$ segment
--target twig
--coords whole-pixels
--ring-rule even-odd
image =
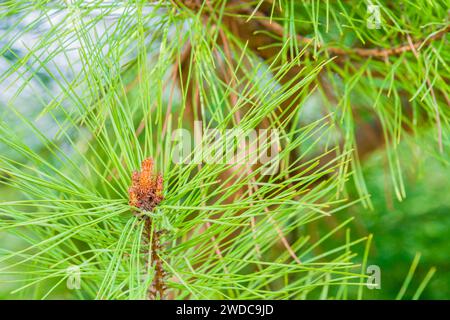
[[[160,299],[164,299],[167,288],[165,281],[167,275],[165,269],[164,271],[163,262],[160,256],[160,252],[162,251],[161,240],[160,238],[164,231],[161,230],[157,231],[152,229],[152,220],[149,216],[144,216],[144,233],[143,235],[146,243],[149,244],[149,254],[151,257],[151,263],[154,267],[154,273],[152,282],[148,290],[147,296],[151,300]]]
[[[153,161],[150,157],[142,161],[141,171],[134,171],[132,177],[132,185],[129,189],[129,202],[130,206],[138,208],[146,212],[152,212],[159,204],[163,199],[162,190],[163,192],[163,180],[161,174],[153,174]],[[149,246],[149,258],[151,264],[154,268],[154,274],[152,282],[148,290],[148,299],[164,299],[165,295],[166,287],[165,281],[166,273],[163,267],[163,262],[160,256],[162,249],[160,241],[164,230],[157,230],[153,224],[152,218],[144,213],[137,216],[144,220],[143,243]]]
[[[423,40],[420,40],[413,43],[408,43],[392,48],[354,48],[346,49],[335,47],[328,47],[324,44],[319,44],[318,47],[323,47],[326,52],[336,55],[350,55],[355,54],[362,57],[384,58],[387,56],[399,55],[405,52],[411,51],[416,52],[423,46],[431,41],[440,39],[450,31],[450,25],[448,25],[439,31],[433,33]],[[284,36],[284,29],[281,25],[274,21],[269,21],[267,16],[258,11],[253,11],[250,9],[241,9],[247,13],[252,14],[260,19],[257,20],[265,29],[270,31],[279,36]],[[310,38],[297,35],[296,36],[298,42],[306,45],[312,43],[314,40]]]

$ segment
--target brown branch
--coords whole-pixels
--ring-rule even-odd
[[[438,40],[444,37],[450,30],[450,25],[447,25],[446,27],[437,32],[430,34],[427,38],[411,43],[404,44],[397,47],[391,48],[374,48],[370,49],[366,48],[355,48],[349,49],[333,48],[333,47],[325,49],[329,52],[338,55],[344,55],[355,54],[361,57],[386,58],[384,57],[388,56],[392,56],[399,55],[405,52],[413,51],[417,52],[420,48],[429,43],[435,40]]]
[[[410,39],[404,44],[391,48],[350,48],[328,47],[325,43],[319,44],[313,39],[299,35],[295,35],[297,42],[304,45],[315,43],[318,48],[324,48],[324,52],[338,56],[346,56],[355,55],[366,58],[370,57],[380,59],[384,59],[389,56],[393,56],[412,51],[416,53],[420,48],[432,41],[442,39],[450,30],[450,23],[442,29],[434,32],[424,39],[421,39],[411,43]],[[268,17],[265,13],[261,11],[264,6],[256,10],[245,1],[238,1],[238,2],[231,0],[228,4],[229,12],[225,13],[224,20],[229,19],[238,19],[248,23],[255,22],[259,23],[262,28],[250,28],[257,32],[263,30],[268,31],[280,37],[285,36],[285,31],[283,26]],[[202,7],[200,0],[179,0],[177,5],[181,5],[191,10],[196,11]],[[208,2],[208,6],[202,9],[205,15],[214,10]],[[267,35],[259,35],[259,37],[265,37],[270,38],[269,43],[273,43],[273,38]],[[244,20],[247,17],[253,18]],[[256,37],[256,34],[251,35]]]
[[[399,55],[405,52],[416,51],[431,41],[440,39],[446,35],[450,30],[450,24],[444,28],[436,32],[436,31],[424,39],[411,43],[409,42],[393,48],[353,48],[347,49],[335,47],[328,47],[324,44],[319,44],[319,48],[323,47],[326,52],[336,55],[350,55],[355,54],[361,57],[385,58],[386,56]],[[250,9],[241,9],[248,14],[252,14],[259,19],[256,20],[263,26],[266,31],[270,31],[280,37],[284,35],[284,27],[275,21],[269,21],[269,17],[258,11],[254,12]],[[314,40],[310,38],[296,35],[297,41],[302,44],[308,45],[314,42]]]
[[[148,299],[153,300],[158,299],[164,299],[167,288],[166,283],[166,278],[167,274],[163,266],[163,262],[160,256],[162,249],[161,240],[161,236],[164,231],[160,230],[159,231],[153,230],[152,232],[152,219],[146,215],[144,218],[144,242],[149,245],[150,249],[151,263],[154,268],[154,273],[152,282],[148,289]]]

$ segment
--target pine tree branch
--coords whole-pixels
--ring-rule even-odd
[[[223,19],[223,24],[237,37],[258,55],[265,60],[272,61],[279,53],[279,47],[273,45],[278,41],[269,34],[273,34],[279,37],[285,35],[283,26],[272,20],[259,10],[253,8],[247,7],[238,9],[241,15],[226,15]],[[324,48],[322,53],[326,52],[332,55],[351,58],[355,56],[364,58],[385,59],[390,56],[399,55],[406,52],[412,52],[416,55],[418,50],[433,41],[443,38],[450,30],[450,24],[445,27],[432,33],[424,39],[413,41],[409,38],[407,43],[393,48],[352,48],[346,49],[335,47],[327,47],[323,44],[318,46]],[[383,131],[381,123],[379,119],[374,117],[371,123],[357,123],[355,135],[356,139],[356,148],[361,159],[384,145]],[[295,66],[281,79],[281,83],[288,83],[293,77],[299,73],[300,67]],[[292,99],[297,99],[296,95],[292,95],[294,97],[282,103],[281,107],[283,114],[288,115],[290,109],[294,105]],[[314,40],[297,34],[297,41],[301,44],[307,45],[311,44]],[[321,162],[324,166],[331,157],[336,156],[335,152],[326,154]],[[252,16],[256,18],[247,20],[248,16]],[[407,109],[405,113],[410,114]],[[293,155],[294,160],[297,155]],[[439,124],[439,116],[437,120]]]
[[[161,299],[161,300],[165,299],[167,287],[166,284],[166,272],[163,266],[163,262],[160,256],[162,249],[161,240],[162,230],[153,230],[152,224],[152,220],[149,216],[144,216],[144,230],[143,232],[144,242],[149,245],[151,262],[154,268],[154,273],[152,282],[148,290],[148,296],[147,294],[149,300]]]
[[[162,190],[163,192],[163,180],[161,175],[153,173],[153,160],[147,157],[142,163],[141,171],[134,171],[132,177],[132,185],[129,189],[129,202],[130,206],[135,207],[147,212],[152,212],[159,204],[163,199]],[[149,216],[144,214],[137,216],[144,220],[143,243],[149,246],[149,260],[154,269],[153,279],[148,291],[148,298],[153,300],[158,298],[163,300],[165,296],[166,286],[165,282],[166,274],[163,266],[163,262],[160,256],[162,249],[161,242],[161,236],[165,230],[157,230],[153,224],[153,219]]]
[[[450,24],[441,29],[433,32],[424,39],[421,39],[411,43],[410,42],[391,48],[350,48],[346,49],[337,47],[327,47],[326,44],[318,44],[319,48],[324,48],[324,52],[327,52],[332,55],[342,56],[343,55],[347,56],[356,55],[362,57],[385,58],[389,56],[399,55],[405,52],[410,52],[418,50],[422,47],[431,42],[443,38],[450,30]],[[285,35],[284,28],[280,24],[275,21],[270,21],[268,16],[261,12],[252,10],[248,8],[243,8],[242,12],[256,17],[256,20],[262,28],[256,29],[250,28],[252,29],[250,33],[254,33],[263,30],[270,32],[281,37]],[[314,40],[310,38],[299,35],[296,36],[298,43],[305,45],[313,44]],[[246,23],[242,20],[240,24],[244,28],[246,27]],[[252,37],[250,37],[244,40],[252,41]],[[270,38],[269,36],[264,34],[262,36]],[[273,37],[269,41],[273,41]]]

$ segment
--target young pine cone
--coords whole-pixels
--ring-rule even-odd
[[[153,173],[153,158],[147,158],[142,162],[141,171],[134,171],[132,177],[132,184],[128,191],[129,195],[129,205],[139,208],[146,211],[152,211],[163,199],[163,179],[161,175]]]

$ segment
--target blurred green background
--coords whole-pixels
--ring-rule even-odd
[[[365,297],[377,299],[394,299],[401,287],[416,253],[421,253],[421,259],[404,298],[412,298],[420,283],[431,268],[435,266],[436,272],[423,293],[420,299],[450,299],[450,244],[448,238],[450,234],[450,168],[448,164],[450,157],[448,153],[436,155],[432,152],[411,149],[405,142],[400,147],[401,162],[406,192],[406,199],[400,202],[396,199],[384,152],[379,151],[363,164],[364,173],[373,204],[374,210],[368,210],[359,205],[351,207],[344,212],[336,215],[337,219],[343,220],[351,216],[355,217],[352,231],[361,236],[370,233],[374,236],[369,257],[368,264],[380,265],[381,273],[381,290],[365,290]],[[420,145],[432,147],[437,143],[431,136],[417,141]]]

